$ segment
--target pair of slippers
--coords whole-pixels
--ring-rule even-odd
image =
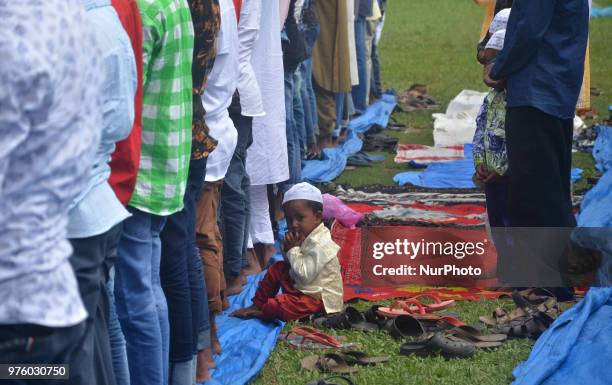
[[[357,366],[375,365],[389,361],[389,357],[384,356],[378,357],[371,357],[366,353],[358,351],[342,351],[344,352],[332,353],[328,353],[321,356],[310,356],[306,357],[301,360],[301,365],[304,369],[329,373],[350,374],[357,372],[358,370]]]
[[[506,334],[510,338],[537,338],[551,325],[561,312],[558,305],[556,298],[550,291],[540,288],[535,288],[522,291],[515,291],[511,296],[517,308],[509,312],[501,308],[497,308],[490,317],[480,316],[480,321],[485,324],[494,327],[498,332]]]
[[[405,300],[395,301],[388,307],[380,307],[376,310],[380,315],[391,318],[401,315],[409,315],[420,320],[424,320],[435,321],[439,320],[442,316],[431,314],[437,311],[449,308],[455,305],[455,300],[450,300],[442,301],[437,295],[431,294],[421,294]],[[433,301],[433,303],[426,303],[421,300],[426,299]]]

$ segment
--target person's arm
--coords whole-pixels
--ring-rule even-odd
[[[496,62],[491,72],[491,78],[494,80],[506,79],[527,65],[537,51],[544,35],[548,29],[552,19],[556,5],[557,0],[515,0],[513,4],[512,9],[506,30],[506,35],[503,49],[496,59]]]
[[[152,62],[162,40],[163,30],[163,25],[157,20],[163,20],[163,16],[159,15],[163,12],[161,10],[153,11],[152,14],[149,10],[141,11],[141,18],[143,30],[142,52],[143,56],[143,76],[142,83],[145,88],[150,74]]]
[[[250,64],[253,48],[258,38],[259,34],[261,15],[261,1],[255,0],[243,0],[238,27],[239,51],[239,61],[241,76],[244,68],[250,66]]]
[[[313,281],[329,261],[329,259],[325,254],[325,247],[310,247],[305,253],[300,247],[293,247],[288,251],[286,256],[291,266],[291,270],[293,271],[293,277],[296,281],[296,283],[304,285]]]

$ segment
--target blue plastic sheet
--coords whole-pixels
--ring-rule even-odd
[[[536,342],[528,360],[516,367],[513,373],[515,377],[514,385],[549,385],[562,384],[573,385],[610,384],[610,359],[612,353],[612,281],[612,130],[609,126],[599,130],[595,145],[594,157],[598,168],[604,174],[597,184],[585,195],[578,218],[578,227],[571,236],[581,246],[597,249],[602,252],[603,260],[598,273],[599,287],[592,287],[587,293],[584,300],[562,314]]]
[[[221,315],[217,317],[218,336],[223,349],[222,354],[214,358],[218,367],[212,373],[212,380],[208,381],[205,385],[242,385],[247,383],[256,376],[259,371],[263,368],[269,356],[276,345],[276,341],[284,323],[279,321],[272,323],[268,323],[257,320],[245,320],[227,316],[233,311],[239,308],[250,306],[258,284],[265,274],[265,271],[257,275],[249,277],[249,281],[240,294],[229,298],[231,307]]]
[[[591,12],[591,17],[612,17],[612,6],[604,7],[593,6]]]
[[[430,164],[426,169],[419,171],[412,171],[400,173],[394,176],[394,181],[401,186],[408,184],[426,188],[453,188],[457,189],[466,188],[476,188],[474,183],[472,177],[475,172],[472,153],[472,144],[464,144],[464,159],[446,162],[434,163]],[[571,170],[571,179],[573,184],[580,179],[583,171],[577,168]]]
[[[382,98],[373,104],[367,109],[366,113],[351,121],[348,126],[347,138],[342,145],[335,148],[329,148],[323,149],[323,160],[314,160],[306,161],[302,170],[302,180],[314,183],[319,183],[331,181],[339,176],[345,170],[347,158],[351,155],[360,151],[363,145],[362,141],[356,134],[366,132],[375,124],[386,128],[391,113],[395,107],[396,103],[395,95],[391,93],[385,93]]]

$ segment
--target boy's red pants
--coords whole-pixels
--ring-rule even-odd
[[[260,283],[252,302],[263,312],[263,320],[272,321],[276,319],[287,321],[300,319],[309,315],[325,311],[323,302],[310,296],[305,294],[294,288],[294,283],[289,273],[289,264],[285,262],[276,262],[269,267],[266,274]],[[281,294],[277,294],[281,287],[284,292]]]

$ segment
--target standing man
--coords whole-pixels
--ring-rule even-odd
[[[136,66],[130,40],[109,0],[80,0],[87,12],[87,19],[92,27],[101,50],[100,57],[103,63],[103,85],[99,91],[102,101],[103,120],[101,127],[101,140],[96,152],[94,163],[88,178],[86,187],[77,198],[69,214],[67,233],[74,251],[70,261],[76,275],[82,300],[88,313],[85,325],[85,331],[73,358],[69,363],[71,367],[69,384],[115,385],[108,330],[109,303],[106,291],[107,269],[114,262],[122,229],[122,222],[130,215],[109,184],[111,169],[108,163],[115,148],[115,143],[126,138],[130,133],[134,119],[134,99],[137,81]]]
[[[128,208],[132,215],[124,223],[124,232],[119,245],[115,279],[115,291],[117,312],[126,338],[131,385],[161,385],[168,383],[169,341],[168,311],[165,297],[160,284],[161,233],[168,215],[182,210],[191,152],[192,118],[192,79],[191,72],[194,37],[193,25],[187,0],[137,0],[143,27],[143,97],[141,153],[136,187]]]
[[[493,80],[507,80],[507,104],[506,127],[509,167],[509,219],[511,227],[569,228],[575,226],[570,193],[571,148],[572,144],[573,118],[582,82],[588,35],[589,9],[588,0],[514,0],[507,28],[506,39],[503,50],[497,58],[491,73]],[[530,247],[525,251],[541,261],[549,254],[554,254],[554,242],[541,242],[544,246],[535,251]],[[527,255],[521,251],[513,254]]]
[[[0,2],[0,85],[0,193],[0,339],[0,356],[3,363],[38,364],[66,364],[84,334],[86,314],[74,273],[69,261],[72,251],[66,235],[69,209],[88,184],[102,125],[102,107],[99,103],[104,69],[101,53],[82,4],[79,0],[49,0],[42,2]],[[28,380],[3,380],[2,384],[25,384]]]

